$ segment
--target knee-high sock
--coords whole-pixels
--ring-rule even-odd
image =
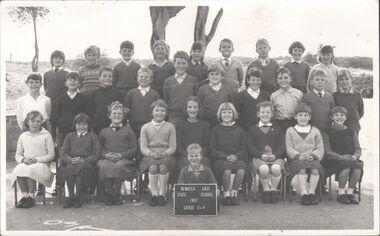
[[[115,191],[114,193],[117,195],[120,195],[121,191],[122,182],[123,182],[122,180],[118,178],[114,178],[114,184],[115,188],[114,192]]]
[[[75,176],[70,176],[66,179],[68,191],[69,193],[69,197],[73,197],[74,195],[75,180]]]
[[[154,174],[150,174],[148,175],[149,177],[149,184],[152,196],[158,196],[158,174],[152,175]]]
[[[315,194],[315,190],[318,184],[319,179],[319,175],[315,175],[311,174],[310,179],[310,186],[309,193],[311,194]]]
[[[297,175],[298,181],[300,192],[300,194],[303,195],[308,194],[306,187],[307,181],[307,175],[305,174],[299,174]]]
[[[261,185],[262,183],[263,191],[268,191],[270,190],[269,185],[269,178],[264,179],[260,178],[259,178]]]
[[[277,191],[277,188],[279,183],[281,179],[281,175],[276,177],[272,175],[271,176],[271,191]]]
[[[169,177],[169,173],[165,174],[159,174],[159,184],[160,182],[159,189],[159,194],[160,196],[164,196],[166,195],[166,191]]]

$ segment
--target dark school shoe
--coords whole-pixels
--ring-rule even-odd
[[[78,208],[82,207],[82,203],[80,197],[76,197],[74,200],[73,206],[74,208]]]
[[[153,207],[158,205],[158,196],[152,196],[149,202],[149,205]]]
[[[23,205],[23,208],[30,208],[34,206],[35,204],[35,199],[33,199],[33,198],[29,196],[25,201]]]
[[[301,205],[310,205],[309,195],[307,194],[305,194],[301,196],[301,203],[300,201]]]
[[[51,196],[56,197],[58,194],[58,188],[60,187],[55,187],[52,191]]]
[[[74,205],[74,201],[75,201],[74,197],[67,197],[64,202],[63,207],[64,208],[69,208],[73,206]]]
[[[350,204],[350,200],[348,199],[347,194],[341,194],[337,196],[337,200],[339,203],[346,204]]]
[[[266,204],[270,202],[270,192],[268,191],[264,191],[263,194],[262,199],[262,203]]]
[[[222,204],[225,206],[229,206],[233,203],[231,203],[231,198],[229,197],[224,197],[222,201]]]
[[[347,198],[346,196],[348,202],[351,204],[355,204],[355,205],[359,204],[359,202],[357,198],[356,199],[355,195],[351,194],[347,194]]]
[[[279,202],[279,198],[278,191],[271,191],[270,194],[270,203],[275,204]]]
[[[21,200],[17,202],[16,207],[17,208],[23,208],[23,205],[27,199],[26,197],[21,198],[23,199],[19,199]]]
[[[114,205],[122,205],[123,204],[123,200],[121,198],[120,194],[118,194],[114,196]]]
[[[233,196],[235,197],[231,197],[231,205],[235,205],[236,206],[240,204],[238,200],[237,196]]]
[[[113,196],[107,193],[106,192],[104,201],[106,206],[112,206],[114,204],[113,197]]]
[[[320,202],[319,201],[315,194],[309,194],[309,201],[310,205],[316,205]]]
[[[165,206],[167,203],[165,196],[158,196],[157,204],[160,206]]]

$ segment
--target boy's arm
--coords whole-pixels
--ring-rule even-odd
[[[324,147],[326,158],[329,160],[339,160],[341,155],[340,155],[332,150],[329,139],[329,137],[326,132],[323,132],[322,136],[323,136]]]
[[[186,151],[183,146],[183,137],[185,134],[183,133],[183,129],[182,124],[179,124],[176,130],[177,146],[177,150],[176,152],[177,158],[182,157],[186,157],[187,155]]]
[[[46,72],[45,74],[44,72],[43,79],[43,84],[44,90],[46,93],[47,83]]]
[[[87,156],[84,160],[85,163],[93,164],[97,163],[97,162],[100,158],[101,157],[101,153],[100,146],[98,138],[95,133],[94,135],[92,132],[91,137],[91,150],[89,156]]]
[[[45,145],[47,153],[46,155],[38,157],[34,157],[36,158],[38,163],[47,163],[51,162],[54,158],[55,156],[54,143],[51,135],[48,133],[45,140]]]
[[[63,162],[67,164],[71,163],[72,157],[70,154],[71,150],[70,145],[71,147],[71,134],[67,134],[69,135],[66,135],[64,142],[61,149],[61,158]]]
[[[132,160],[137,152],[137,144],[136,137],[133,131],[131,129],[128,133],[128,142],[129,146],[127,150],[126,151],[121,153],[123,159],[125,159]]]
[[[324,150],[323,139],[320,132],[317,128],[315,128],[316,134],[314,138],[315,145],[315,149],[312,151],[311,155],[316,159],[320,161],[323,159],[324,154]]]
[[[300,156],[300,152],[295,149],[294,146],[294,141],[291,132],[292,132],[291,129],[287,129],[286,131],[285,140],[286,148],[286,152],[288,157],[293,160],[298,158]]]
[[[113,70],[114,70],[114,75],[113,84],[116,89],[117,82],[118,83],[119,78],[119,74],[118,65],[119,67],[120,63],[124,63],[122,62],[119,63],[115,66]]]
[[[151,152],[149,148],[149,143],[147,129],[145,124],[141,129],[140,136],[140,148],[141,152],[144,156],[148,157]]]
[[[51,102],[50,98],[47,97],[46,106],[46,111],[48,118],[47,116],[47,121],[48,121],[51,115]]]
[[[164,81],[163,88],[163,100],[167,103],[169,103],[169,90],[170,84],[167,79]],[[171,78],[170,76],[169,78]]]
[[[362,152],[359,141],[358,136],[356,132],[353,132],[354,134],[353,138],[354,142],[354,151],[353,156],[356,156],[357,159],[360,159]]]
[[[171,155],[175,154],[176,150],[176,131],[174,127],[175,126],[171,124],[169,133],[169,146],[167,150],[165,152],[168,154],[166,155]]]
[[[242,65],[241,61],[237,60],[238,64],[237,71],[239,86],[239,89],[242,85],[242,84],[244,77],[243,65]]]
[[[219,159],[223,159],[226,160],[227,154],[219,150],[216,142],[216,134],[214,129],[211,130],[210,139],[210,147],[211,157],[215,160]]]
[[[245,162],[247,158],[246,157],[246,139],[244,131],[241,128],[240,131],[240,147],[238,152],[234,154],[238,157],[239,160],[244,160]]]
[[[285,138],[282,130],[279,130],[277,138],[277,143],[278,145],[274,153],[276,159],[283,159],[284,157],[285,151],[286,153]]]
[[[103,129],[99,134],[99,142],[100,148],[101,158],[105,158],[106,160],[106,155],[107,153],[104,146],[105,146],[105,139]]]
[[[249,130],[247,134],[247,143],[248,157],[248,161],[252,160],[253,158],[257,158],[261,159],[262,154],[264,153],[260,151],[260,150],[256,148],[256,144],[255,140],[254,131],[255,127],[253,125]]]

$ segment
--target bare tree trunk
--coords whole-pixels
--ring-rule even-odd
[[[35,50],[35,54],[32,61],[32,70],[33,72],[37,72],[38,71],[38,67],[39,51],[38,45],[37,36],[36,22],[37,14],[36,10],[33,10],[32,15],[34,31],[35,40],[35,44],[34,46]]]
[[[223,9],[221,8],[218,12],[217,16],[214,19],[212,26],[208,35],[205,34],[205,29],[207,21],[208,16],[209,8],[208,6],[198,6],[195,24],[194,33],[194,41],[201,41],[205,46],[206,47],[212,39],[216,31],[219,22],[223,14]]]

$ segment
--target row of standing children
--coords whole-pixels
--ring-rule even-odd
[[[219,49],[224,58],[219,61],[219,65],[213,65],[204,73],[199,73],[207,67],[203,62],[204,49],[202,44],[197,42],[192,45],[190,64],[187,54],[179,51],[174,57],[174,67],[167,59],[167,45],[162,41],[155,42],[154,48],[155,62],[150,65],[151,71],[146,68],[140,68],[131,58],[134,51],[134,45],[128,41],[122,43],[120,49],[123,61],[116,66],[114,74],[107,68],[100,69],[97,63],[100,53],[99,48],[92,46],[85,50],[85,54],[88,64],[85,68],[81,69],[77,75],[75,72],[63,73],[62,68],[64,60],[64,54],[58,51],[52,53],[51,60],[54,69],[44,74],[44,83],[46,94],[51,96],[51,100],[38,92],[41,85],[41,79],[36,75],[29,76],[26,82],[31,92],[19,100],[18,104],[18,119],[20,127],[28,109],[34,108],[42,111],[43,121],[48,121],[50,107],[48,103],[53,100],[52,131],[58,125],[59,149],[63,146],[62,137],[65,137],[69,129],[63,130],[69,127],[76,114],[87,111],[92,117],[93,122],[102,125],[94,126],[94,130],[98,135],[102,128],[109,126],[105,110],[112,101],[123,101],[131,111],[131,116],[135,115],[135,120],[131,117],[129,121],[133,130],[138,135],[143,124],[149,122],[151,115],[149,111],[149,105],[160,97],[160,90],[169,104],[168,108],[169,120],[174,122],[176,128],[185,126],[180,122],[184,119],[176,119],[176,114],[180,114],[181,102],[177,101],[183,99],[175,88],[188,78],[195,81],[193,77],[188,76],[187,69],[195,71],[195,76],[208,75],[209,84],[205,78],[194,77],[199,81],[195,86],[191,82],[188,87],[194,92],[185,95],[193,95],[200,85],[197,94],[201,101],[198,103],[203,105],[205,109],[203,118],[209,121],[209,126],[214,126],[217,122],[215,116],[217,108],[224,102],[236,102],[239,112],[248,111],[248,116],[252,115],[252,122],[257,120],[255,112],[249,110],[255,110],[255,106],[250,106],[248,110],[241,107],[247,99],[242,99],[243,94],[248,93],[254,101],[263,93],[271,94],[269,72],[273,72],[271,64],[278,64],[273,60],[268,58],[270,47],[268,41],[263,39],[257,41],[256,50],[259,54],[259,59],[250,64],[246,78],[248,88],[237,95],[237,99],[233,99],[237,92],[235,89],[241,86],[243,79],[241,65],[237,59],[231,58],[233,47],[231,40],[223,39]],[[292,94],[289,90],[289,84],[292,80],[292,73],[283,68],[276,80],[280,86],[281,94],[286,98],[280,99],[272,94],[270,98],[274,106],[275,123],[280,125],[285,131],[291,124],[295,109],[294,100],[299,104],[302,96]],[[351,77],[348,71],[343,70],[342,81],[342,89],[336,94],[349,110],[347,119],[354,114],[353,122],[347,124],[356,125],[356,134],[358,131],[359,118],[363,115],[361,98],[357,99],[357,93],[352,93],[352,87],[350,81]],[[173,168],[172,164],[163,165],[159,164],[150,165],[149,172],[153,182],[158,179],[162,182],[166,182],[168,178],[167,171]],[[293,57],[291,65],[302,65],[306,63],[300,60],[304,48],[302,44],[294,42],[289,50]],[[321,64],[331,65],[333,56],[331,46],[325,46],[321,51]],[[123,74],[127,80],[134,77],[126,76],[134,73],[138,73],[137,79],[139,86],[135,88],[126,86],[127,82],[117,75]],[[68,91],[62,94],[57,98],[56,93],[47,91],[56,89],[62,79],[58,73],[65,75],[63,79]],[[87,99],[87,105],[83,102],[81,107],[69,106],[63,101],[78,105],[74,100],[78,97],[83,97],[83,101]],[[135,106],[142,101],[135,97],[132,92],[145,98],[147,94],[154,94],[148,97],[145,106]],[[161,80],[165,73],[172,73],[170,68],[174,68],[174,77],[170,80]],[[152,190],[159,197],[152,201],[164,203],[161,196],[164,190]],[[169,156],[174,154],[165,152],[157,155],[149,152],[146,156],[153,155],[157,160],[159,155]],[[97,67],[100,71],[98,80],[94,79],[94,71]],[[292,103],[284,103],[284,100],[288,101],[284,91],[290,94]],[[229,179],[224,174],[230,174],[231,168],[222,174],[227,183]],[[90,96],[85,92],[90,90],[98,86]],[[327,74],[321,70],[320,74],[329,81]],[[159,92],[156,92],[149,86],[152,82]],[[226,87],[226,95],[217,92]],[[119,202],[117,197],[113,201],[110,196],[108,202]],[[251,125],[244,125],[242,121],[241,125],[247,130]],[[234,64],[232,72],[222,71],[232,67]],[[235,191],[230,192],[232,198],[236,195]],[[116,91],[111,84],[116,81]],[[142,113],[137,112],[132,108],[139,108]],[[161,127],[156,120],[154,127]],[[261,81],[263,81],[262,92],[260,90]],[[126,94],[124,101],[120,94]],[[230,78],[221,76],[228,73]],[[156,184],[150,183],[151,187],[155,188]],[[55,71],[54,77],[48,76]],[[213,92],[215,97],[208,98]],[[243,141],[236,146],[244,145]],[[281,118],[285,118],[285,122],[281,122]],[[259,63],[258,68],[253,65]],[[79,86],[81,93],[77,93]],[[232,112],[234,117],[238,113]],[[25,97],[29,99],[24,103]],[[186,132],[185,138],[190,133]],[[72,109],[69,113],[66,109]],[[275,114],[279,114],[277,120]],[[62,119],[66,115],[67,120]],[[242,173],[238,174],[238,180]],[[229,191],[225,191],[228,197]],[[163,89],[159,90],[162,84]],[[202,142],[207,138],[203,137]],[[117,187],[120,184],[113,184]],[[294,75],[298,75],[297,70]],[[206,144],[202,146],[208,148]],[[275,70],[279,67],[274,66]],[[115,74],[115,80],[112,79]],[[185,104],[188,106],[189,101]]]

